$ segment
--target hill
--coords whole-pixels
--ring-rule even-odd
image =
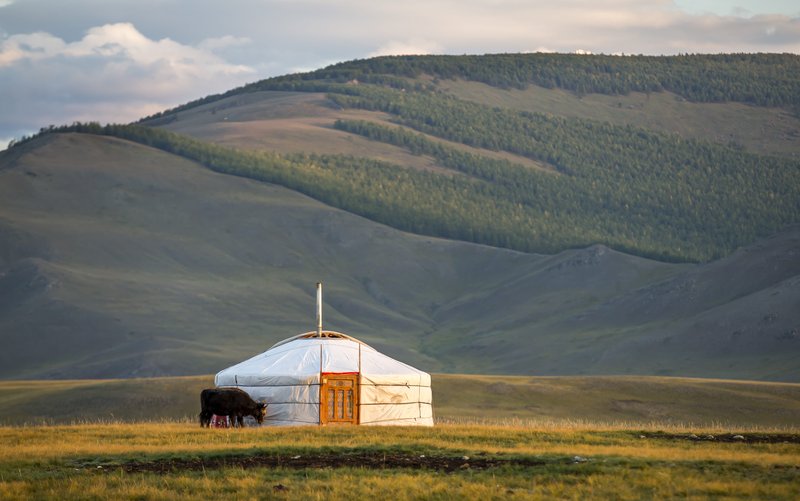
[[[795,384],[656,377],[541,377],[434,374],[432,378],[435,416],[438,423],[469,423],[498,424],[525,423],[590,423],[595,426],[622,422],[629,427],[677,426],[726,427],[737,429],[795,427],[800,416],[800,385]],[[80,422],[132,422],[188,419],[195,423],[199,409],[199,394],[202,389],[214,385],[212,376],[110,380],[24,381],[0,381],[0,425],[65,424]]]
[[[210,373],[262,351],[279,340],[313,328],[313,282],[326,282],[326,326],[352,335],[397,358],[429,371],[531,374],[671,374],[797,381],[798,376],[798,226],[719,261],[700,265],[670,264],[624,254],[600,245],[545,256],[404,233],[323,204],[285,188],[245,178],[213,172],[199,164],[153,148],[107,136],[52,133],[27,141],[0,155],[0,343],[0,378],[71,378],[132,377]]]
[[[738,55],[655,57],[547,54],[505,54],[481,56],[414,56],[382,57],[342,63],[317,71],[266,80],[202,99],[160,114],[148,123],[168,123],[169,128],[244,147],[257,145],[259,138],[280,151],[290,151],[299,144],[285,139],[313,137],[299,151],[320,148],[329,153],[352,152],[352,148],[325,148],[338,140],[326,131],[335,118],[386,121],[392,115],[332,107],[325,102],[325,92],[349,92],[336,88],[332,83],[388,85],[406,90],[429,89],[472,102],[493,107],[636,126],[647,130],[742,147],[753,152],[784,155],[797,159],[800,154],[797,108],[800,96],[794,76],[800,69],[799,57],[791,55]],[[273,127],[269,138],[258,137],[255,121],[259,127]],[[283,93],[274,90],[301,89],[305,92],[290,91]],[[312,92],[315,86],[324,92]]]
[[[736,249],[800,221],[800,123],[796,112],[800,96],[793,73],[800,68],[796,55],[752,55],[668,57],[664,58],[532,54],[446,57],[389,57],[344,63],[313,72],[270,79],[161,113],[141,123],[240,149],[267,149],[289,155],[313,153],[326,156],[306,160],[330,171],[326,193],[306,193],[341,208],[404,230],[532,252],[550,253],[597,243],[640,256],[676,261],[705,261],[725,256]],[[357,198],[380,199],[382,209]],[[440,205],[425,204],[426,197],[447,202]]]
[[[624,252],[665,261],[692,262],[713,260],[800,221],[800,121],[796,118],[800,94],[794,73],[800,68],[800,57],[789,55],[735,55],[652,57],[585,56],[550,54],[388,57],[343,63],[312,72],[267,79],[142,119],[141,124],[182,133],[178,135],[132,126],[72,125],[42,131],[103,133],[160,148],[224,172],[280,184],[342,209],[405,231],[531,252],[552,253],[599,243]]]

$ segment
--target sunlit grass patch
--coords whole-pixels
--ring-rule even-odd
[[[511,468],[474,472],[467,469],[447,474],[435,471],[369,470],[356,468],[299,470],[271,469],[245,470],[234,468],[210,471],[177,472],[169,475],[147,474],[125,475],[117,473],[80,472],[33,482],[12,481],[3,483],[0,492],[4,499],[55,498],[66,499],[118,498],[129,499],[196,499],[216,497],[228,498],[347,499],[370,497],[384,499],[389,495],[393,499],[585,499],[595,497],[622,499],[661,499],[681,497],[716,497],[779,499],[791,499],[797,495],[796,474],[786,473],[776,475],[762,469],[752,469],[743,477],[743,468],[710,470],[689,465],[651,464],[597,464],[587,463],[530,469]]]
[[[800,495],[800,444],[796,432],[774,436],[793,438],[787,443],[722,442],[688,439],[688,432],[701,436],[718,430],[673,428],[660,430],[606,423],[592,427],[589,422],[534,425],[441,424],[433,428],[401,427],[307,427],[224,429],[201,429],[193,422],[105,424],[0,428],[0,499],[56,498],[63,499],[175,499],[240,498],[333,499],[390,496],[395,499],[448,499],[457,498],[514,499],[611,497],[621,499],[696,497],[795,499]],[[769,429],[741,431],[769,438]]]

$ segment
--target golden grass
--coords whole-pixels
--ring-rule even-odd
[[[794,444],[746,444],[681,441],[639,438],[638,432],[648,428],[603,424],[594,427],[587,423],[553,423],[543,426],[466,425],[440,424],[433,428],[404,428],[363,427],[343,428],[293,427],[234,430],[202,429],[193,423],[182,422],[132,424],[128,423],[25,427],[0,427],[0,443],[8,445],[0,450],[0,461],[35,457],[39,460],[77,456],[218,453],[224,451],[244,451],[256,448],[264,448],[272,450],[330,447],[348,448],[397,447],[441,450],[456,453],[473,453],[539,455],[618,455],[647,459],[736,461],[745,460],[758,464],[779,464],[791,457],[798,459],[798,446]],[[663,427],[654,426],[648,430],[701,435],[719,433],[718,429]]]
[[[673,472],[646,470],[622,471],[618,473],[597,473],[582,475],[460,475],[432,475],[428,473],[370,472],[351,470],[332,472],[319,470],[307,478],[283,471],[263,471],[253,472],[231,469],[202,476],[182,474],[159,477],[148,475],[130,477],[109,475],[79,474],[70,480],[49,479],[35,483],[13,482],[0,486],[0,495],[5,499],[55,498],[62,499],[105,499],[112,495],[118,499],[207,499],[211,498],[262,499],[356,499],[366,497],[401,500],[424,499],[585,499],[607,498],[620,499],[670,499],[679,498],[702,499],[711,497],[729,499],[791,499],[798,491],[786,482],[780,485],[755,483],[746,479],[729,478],[714,480],[705,475],[694,475],[678,469]]]
[[[705,422],[697,423],[651,420],[652,421],[630,420],[602,420],[548,418],[500,418],[490,417],[484,418],[466,417],[462,418],[450,417],[436,419],[437,425],[495,426],[517,428],[524,428],[555,432],[570,431],[629,431],[633,430],[650,431],[660,431],[672,433],[704,433],[708,434],[737,432],[738,433],[781,433],[796,434],[800,433],[800,425],[786,425],[734,424],[723,422]]]
[[[535,425],[442,424],[432,428],[390,427],[361,427],[339,428],[299,427],[230,430],[201,428],[190,422],[92,424],[28,427],[0,427],[0,499],[187,499],[232,498],[349,499],[367,497],[401,499],[581,499],[594,498],[639,499],[652,498],[795,499],[800,493],[798,478],[800,444],[719,443],[639,438],[638,429],[615,424],[552,421]],[[310,455],[321,452],[342,454],[355,449],[363,451],[458,456],[541,459],[541,466],[508,466],[474,471],[467,467],[450,473],[433,470],[342,468],[251,468],[231,467],[196,470],[176,470],[166,474],[126,472],[117,465],[133,460],[146,462],[171,457],[199,458],[233,454]],[[693,429],[698,434],[717,430]],[[684,431],[677,426],[664,431]],[[582,461],[570,461],[574,456],[582,456]]]

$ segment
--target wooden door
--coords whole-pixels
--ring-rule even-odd
[[[339,373],[323,373],[320,394],[320,424],[358,424],[358,373],[343,374]]]

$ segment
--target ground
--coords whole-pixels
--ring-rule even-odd
[[[201,429],[195,422],[178,422],[22,427],[0,427],[0,499],[267,499],[276,498],[303,499],[571,499],[601,498],[626,499],[797,499],[800,494],[800,435],[796,428],[633,426],[543,421],[517,425],[442,424],[432,427],[306,427],[223,429]]]

